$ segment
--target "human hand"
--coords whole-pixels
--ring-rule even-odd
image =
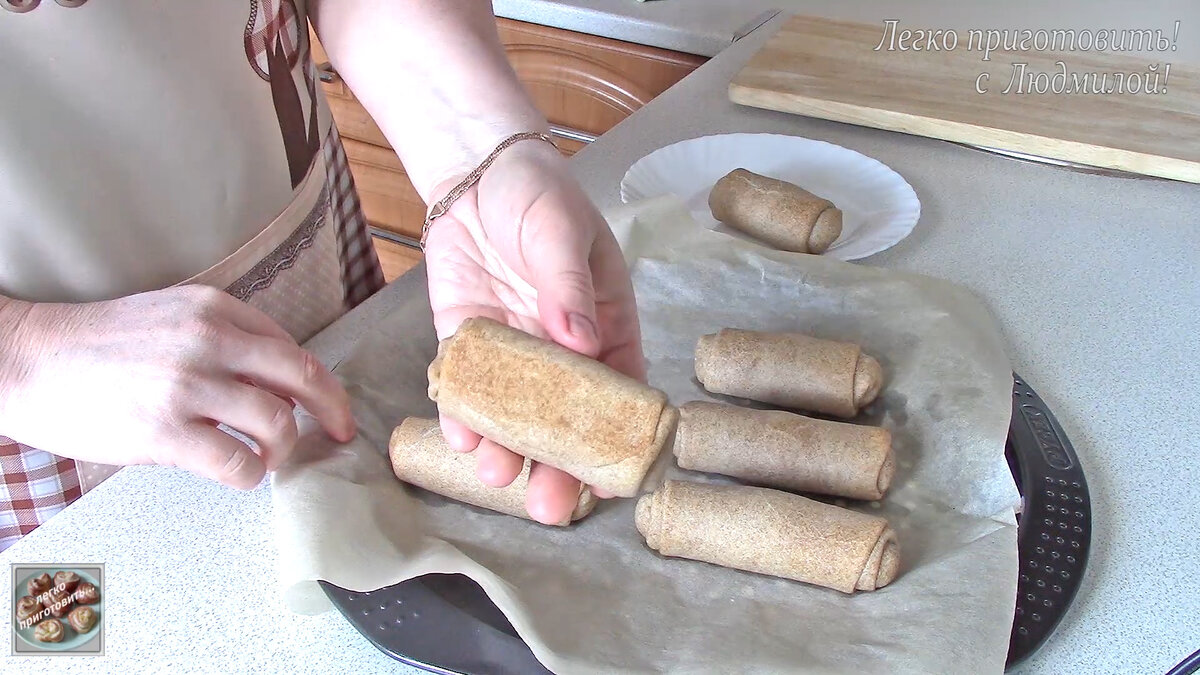
[[[465,319],[483,315],[599,360],[620,372],[644,381],[646,376],[633,288],[622,254],[607,224],[569,173],[565,159],[548,143],[520,142],[505,150],[484,174],[478,186],[465,194],[431,226],[425,248],[431,305],[438,339],[451,336]],[[520,472],[524,458],[443,416],[440,423],[448,445],[460,451],[474,451],[478,459],[478,476],[484,483],[498,488],[510,484]],[[564,520],[576,505],[580,482],[555,468],[535,463],[530,472],[526,508],[535,521],[552,524]],[[440,185],[435,193],[442,196],[457,182],[457,178]]]
[[[267,470],[275,469],[292,451],[298,434],[293,414],[294,402],[303,405],[337,441],[349,441],[356,433],[347,393],[329,371],[266,315],[221,291],[205,286],[184,286],[87,304],[33,304],[8,301],[0,310],[0,433],[17,441],[59,455],[87,461],[121,465],[154,463],[181,467],[236,488],[249,489],[258,485]],[[216,427],[222,423],[254,440],[259,452]]]

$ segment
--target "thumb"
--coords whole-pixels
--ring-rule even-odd
[[[597,326],[595,292],[588,256],[591,246],[586,242],[551,241],[538,248],[531,260],[533,284],[538,294],[538,312],[544,329],[552,340],[572,350],[594,358],[599,354],[601,346]]]

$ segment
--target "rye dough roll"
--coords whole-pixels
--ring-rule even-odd
[[[711,392],[746,398],[787,407],[819,412],[846,418],[854,417],[860,409],[874,400],[882,387],[882,370],[878,361],[862,352],[857,344],[819,339],[798,333],[773,333],[726,328],[717,333],[703,336],[698,341],[695,353],[695,374],[703,386]]]
[[[528,458],[560,469],[586,483],[625,498],[635,496],[642,480],[670,436],[679,415],[662,392],[622,374],[597,361],[550,342],[482,317],[465,320],[454,335],[439,343],[438,355],[428,369],[430,398],[438,403],[439,411],[476,432]]]
[[[658,491],[640,497],[636,509],[636,525],[650,547],[665,556],[686,558],[749,571],[797,580],[849,593],[880,588],[892,582],[898,573],[899,550],[894,531],[885,519],[826,504],[784,492],[756,487],[716,485],[667,480]]]

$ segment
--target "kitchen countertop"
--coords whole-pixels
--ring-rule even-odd
[[[1200,333],[1200,186],[1165,181],[1100,177],[1010,160],[953,144],[733,106],[724,95],[728,80],[778,24],[777,20],[731,47],[574,157],[572,169],[601,207],[618,203],[617,183],[627,166],[651,149],[701,134],[740,131],[787,133],[830,141],[868,154],[893,167],[913,185],[923,203],[923,216],[912,236],[864,263],[929,274],[961,283],[980,295],[1002,324],[1014,365],[1051,405],[1082,459],[1093,495],[1093,548],[1083,588],[1053,640],[1020,671],[1026,673],[1163,672],[1200,645],[1200,568],[1193,545],[1200,526],[1200,493],[1194,487],[1196,430],[1200,430],[1200,375],[1194,338]],[[336,612],[308,618],[287,613],[275,592],[277,558],[272,539],[269,489],[239,493],[170,468],[126,468],[2,554],[0,562],[106,562],[107,656],[97,659],[58,659],[51,664],[55,672],[410,672],[371,647]],[[336,363],[362,331],[402,298],[421,289],[420,267],[366,302],[308,344],[326,363]],[[11,657],[0,660],[0,670],[27,672],[47,666],[47,660]]]

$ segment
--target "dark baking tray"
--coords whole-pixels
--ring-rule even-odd
[[[1018,376],[1014,375],[1013,410],[1005,455],[1024,502],[1017,527],[1020,568],[1014,620],[1007,662],[1009,668],[1032,654],[1050,636],[1068,608],[1080,584],[1088,554],[1091,530],[1090,501],[1083,470],[1067,437],[1042,399]],[[370,592],[352,592],[321,581],[325,593],[347,620],[375,646],[398,661],[432,672],[468,675],[511,675],[550,672],[538,662],[512,626],[478,585],[463,575],[432,575],[421,577]]]

